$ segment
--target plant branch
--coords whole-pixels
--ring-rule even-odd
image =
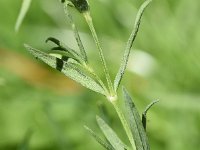
[[[75,38],[77,42],[79,48],[82,56],[85,62],[88,63],[88,60],[87,55],[82,42],[80,36],[78,32],[78,30],[73,20],[73,18],[68,9],[69,5],[68,7],[68,2],[65,2],[64,5],[64,11],[66,15],[67,16],[70,23],[73,31],[74,33]]]
[[[132,133],[128,124],[124,116],[124,115],[119,107],[117,102],[119,102],[117,100],[112,102],[113,106],[115,109],[117,113],[118,117],[119,117],[125,131],[131,144],[133,149],[136,150],[135,143],[133,137],[134,136],[130,133]]]
[[[100,43],[98,39],[98,37],[95,30],[92,20],[91,15],[90,17],[90,12],[88,11],[86,12],[84,12],[83,15],[85,18],[88,25],[90,29],[96,45],[99,51],[100,58],[103,65],[104,71],[108,85],[108,87],[111,93],[110,92],[111,96],[113,93],[114,95],[113,90],[114,92],[113,87],[109,73],[106,63],[103,53],[102,49],[100,45]]]

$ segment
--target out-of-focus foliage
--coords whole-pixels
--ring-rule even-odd
[[[104,103],[110,118],[104,118],[117,132],[123,140],[124,134],[114,112],[104,98],[79,86],[59,73],[54,71],[45,65],[34,60],[27,52],[23,46],[23,43],[28,43],[40,49],[47,50],[51,48],[44,42],[47,37],[52,36],[56,37],[60,39],[72,48],[77,49],[70,27],[65,18],[62,6],[57,0],[34,0],[26,17],[18,33],[14,33],[14,27],[20,8],[22,1],[16,1],[0,0],[0,7],[0,121],[0,149],[5,150],[13,150],[21,147],[28,131],[32,131],[29,142],[29,149],[43,150],[48,149],[73,149],[77,150],[92,149],[102,149],[92,138],[88,136],[83,127],[84,124],[88,124],[93,129],[97,128],[95,121],[95,114],[101,114],[102,111],[97,110],[97,104]],[[144,15],[139,33],[133,48],[139,50],[140,54],[132,52],[131,57],[129,71],[127,70],[123,83],[132,94],[136,105],[142,110],[151,101],[155,99],[160,99],[160,103],[151,109],[148,115],[147,129],[152,150],[196,150],[200,149],[200,85],[200,64],[199,60],[200,54],[200,30],[199,26],[200,0],[187,1],[189,0],[154,0]],[[134,17],[141,3],[139,0],[97,0],[95,1],[89,0],[91,7],[91,11],[95,25],[103,47],[113,79],[119,66],[124,47],[133,26]],[[98,68],[99,63],[97,51],[90,35],[86,24],[80,16],[78,12],[74,11],[75,20],[80,31],[83,42],[89,55],[90,61],[97,69],[101,74],[101,68]],[[143,64],[148,64],[147,59],[143,59],[147,54],[154,62],[153,69],[148,73],[144,71],[139,73],[130,67],[144,68]]]

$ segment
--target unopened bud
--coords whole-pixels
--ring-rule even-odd
[[[61,0],[62,4],[63,3],[66,1],[68,1],[72,3],[77,10],[81,13],[88,11],[89,11],[89,5],[87,1],[88,0]]]

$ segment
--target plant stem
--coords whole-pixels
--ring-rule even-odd
[[[74,35],[76,40],[81,53],[81,55],[86,63],[88,63],[88,60],[87,55],[82,42],[80,36],[78,32],[78,30],[73,20],[73,18],[68,9],[68,2],[65,2],[64,7],[64,11],[66,15],[67,16],[70,23],[73,31],[74,33]]]
[[[130,133],[132,133],[126,120],[124,115],[120,109],[118,105],[118,101],[116,100],[114,101],[112,101],[113,106],[115,109],[117,113],[118,117],[119,117],[125,131],[132,146],[133,150],[136,150],[135,143],[133,137],[134,136]]]
[[[84,12],[83,15],[86,20],[87,23],[90,29],[96,45],[99,51],[100,58],[103,65],[104,71],[106,78],[109,90],[110,90],[110,94],[113,95],[114,95],[114,91],[113,87],[109,73],[109,72],[107,68],[106,62],[104,57],[102,49],[100,45],[100,43],[98,39],[98,37],[95,30],[92,20],[91,15],[90,17],[90,12],[88,11],[86,12]]]

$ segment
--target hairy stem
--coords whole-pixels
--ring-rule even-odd
[[[134,136],[130,133],[132,133],[128,124],[126,120],[124,115],[118,105],[118,101],[116,100],[112,102],[113,106],[115,109],[117,113],[118,117],[119,117],[125,131],[132,146],[133,150],[136,150],[135,143],[133,137]]]
[[[109,94],[113,95],[114,93],[113,87],[109,73],[106,63],[103,53],[102,49],[100,45],[100,43],[98,39],[98,37],[95,30],[92,20],[91,15],[90,17],[90,12],[86,12],[83,14],[90,29],[96,45],[99,51],[100,58],[103,65],[104,71],[106,78],[108,86],[109,89],[111,93]]]
[[[82,42],[77,28],[73,20],[73,18],[68,9],[68,4],[66,1],[64,5],[64,9],[66,16],[67,16],[70,23],[73,31],[74,33],[75,38],[76,40],[81,53],[81,55],[86,63],[88,63],[88,60],[87,55]]]

